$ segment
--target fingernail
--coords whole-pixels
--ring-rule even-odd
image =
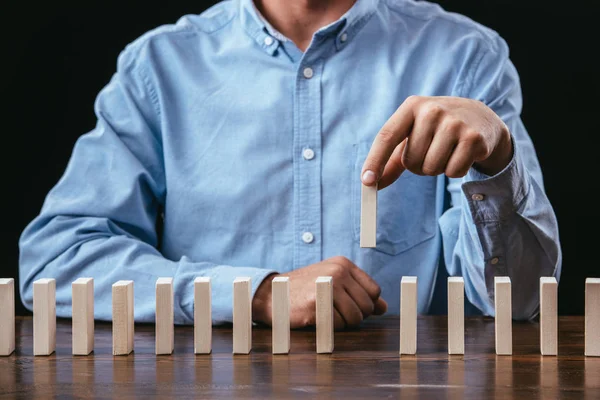
[[[364,184],[368,185],[372,184],[376,182],[376,176],[374,172],[370,170],[368,170],[364,172],[362,176],[362,180]]]

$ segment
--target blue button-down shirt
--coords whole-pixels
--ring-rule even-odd
[[[68,317],[71,312],[71,282],[80,276],[95,278],[96,319],[111,319],[111,284],[125,278],[135,282],[135,316],[137,321],[154,321],[156,278],[174,277],[176,323],[193,322],[193,279],[199,276],[211,277],[214,323],[232,320],[232,281],[239,276],[251,276],[253,292],[269,273],[292,271],[336,255],[346,256],[378,281],[392,314],[398,313],[401,276],[418,276],[418,311],[428,312],[439,265],[444,265],[450,275],[464,277],[467,299],[485,314],[493,315],[493,276],[506,275],[513,279],[513,317],[527,319],[538,312],[539,276],[559,276],[561,261],[557,222],[543,187],[542,176],[531,141],[520,118],[522,102],[518,75],[511,63],[506,43],[492,30],[426,2],[359,0],[341,19],[319,30],[304,53],[267,26],[249,0],[222,2],[202,14],[183,16],[177,23],[151,31],[126,47],[119,57],[117,71],[95,102],[97,126],[78,140],[64,175],[48,195],[40,213],[20,237],[21,294],[25,305],[32,309],[32,281],[49,276],[57,279],[57,315]],[[359,248],[361,169],[375,135],[387,119],[409,95],[470,97],[485,102],[505,121],[513,136],[514,158],[502,173],[489,178],[473,169],[463,179],[417,176],[408,172],[379,194],[376,249]]]

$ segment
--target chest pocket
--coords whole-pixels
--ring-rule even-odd
[[[377,224],[377,247],[373,250],[392,255],[396,255],[409,249],[429,239],[435,235],[437,229],[436,210],[436,191],[437,179],[433,177],[423,177],[405,171],[398,180],[378,193]],[[360,215],[361,189],[360,174],[365,160],[371,147],[371,143],[359,143],[354,146],[354,164],[352,180],[353,227],[355,241],[360,243]]]

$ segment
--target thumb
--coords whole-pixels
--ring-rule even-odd
[[[406,169],[402,162],[403,154],[405,150],[407,139],[404,139],[394,150],[384,169],[384,171],[378,185],[378,189],[380,190],[390,185],[397,180]]]

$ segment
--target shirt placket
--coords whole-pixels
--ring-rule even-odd
[[[323,60],[318,58],[312,58],[308,52],[302,58],[296,73],[296,82],[294,90],[294,131],[293,152],[294,174],[294,198],[295,202],[294,211],[294,269],[321,261],[322,253],[322,200],[321,185],[322,167],[321,160],[322,154],[321,131],[321,84],[323,65]]]

